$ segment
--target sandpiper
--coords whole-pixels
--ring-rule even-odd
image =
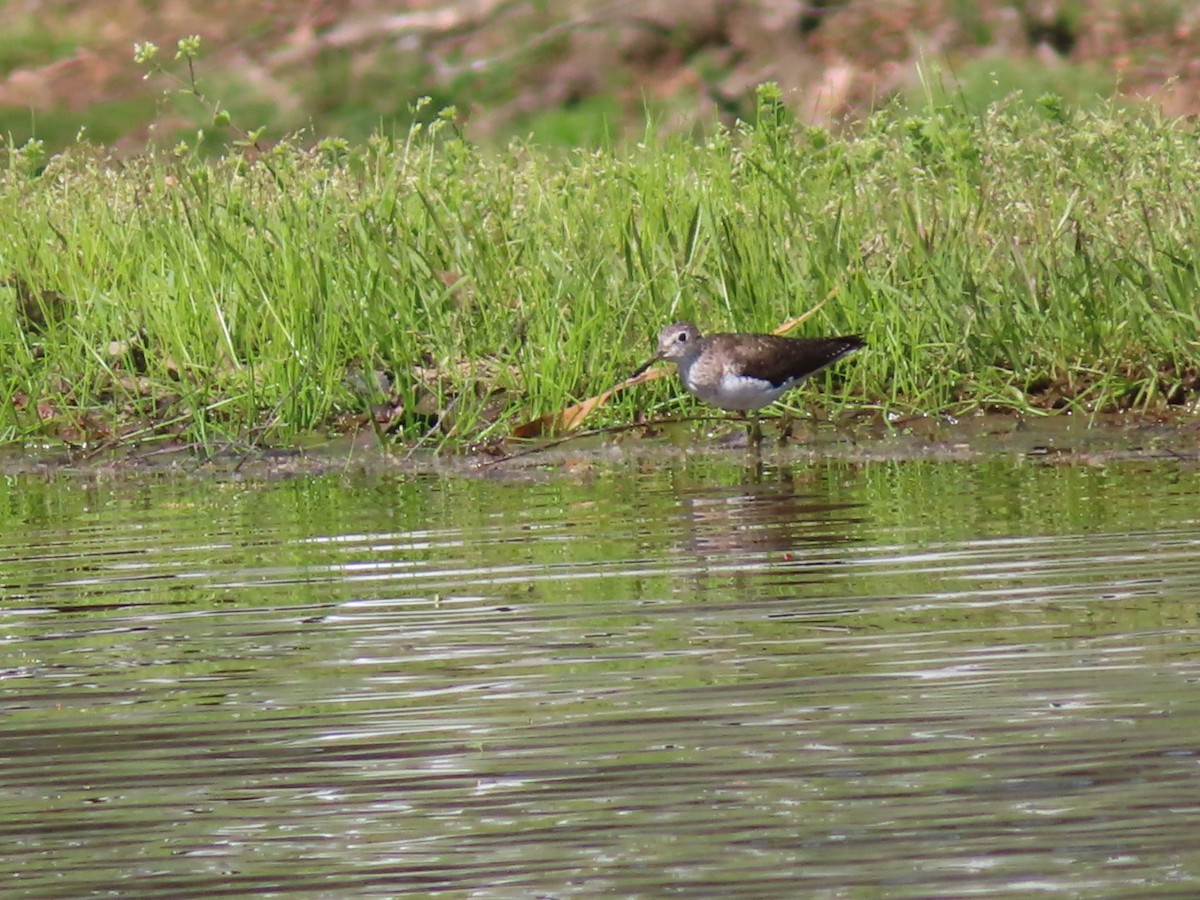
[[[695,325],[686,322],[669,325],[659,333],[657,354],[634,374],[639,375],[660,359],[676,362],[683,386],[702,401],[722,409],[745,413],[765,407],[810,376],[822,370],[843,357],[865,346],[865,341],[859,336],[816,338],[793,338],[759,333],[720,333],[703,337]],[[756,445],[762,439],[757,416],[750,430],[751,442]]]

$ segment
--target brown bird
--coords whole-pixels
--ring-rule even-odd
[[[843,357],[865,346],[865,341],[859,336],[816,338],[793,338],[759,333],[719,333],[704,337],[692,323],[678,323],[666,327],[659,333],[657,354],[634,374],[640,374],[660,359],[676,362],[683,386],[700,400],[719,408],[744,413],[760,409],[776,401],[786,392]],[[755,445],[762,439],[757,417],[749,435]]]

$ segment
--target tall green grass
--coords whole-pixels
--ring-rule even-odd
[[[651,353],[653,334],[670,320],[693,319],[705,329],[767,330],[835,292],[804,333],[859,332],[871,347],[823,377],[821,393],[794,393],[793,401],[914,412],[1060,408],[1083,411],[1195,404],[1199,382],[1200,130],[1138,109],[1074,112],[1055,98],[993,105],[982,116],[933,102],[920,116],[880,112],[848,136],[795,125],[770,86],[761,89],[757,120],[696,143],[652,138],[630,149],[549,154],[525,142],[487,153],[460,138],[449,118],[402,136],[378,136],[360,148],[329,140],[310,150],[288,143],[213,160],[182,147],[118,161],[83,145],[45,161],[13,149],[0,178],[0,306],[1,391],[0,439],[92,441],[170,436],[211,445],[225,440],[286,444],[309,432],[389,420],[401,442],[433,438],[461,445],[504,435],[515,424],[611,387]],[[597,424],[689,403],[673,380],[627,391],[597,415]]]

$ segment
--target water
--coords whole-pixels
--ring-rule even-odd
[[[1200,895],[1200,507],[1195,467],[1134,462],[1101,468],[1010,463],[832,463],[748,469],[738,461],[679,458],[499,478],[341,475],[252,484],[161,476],[142,480],[12,477],[0,484],[0,888],[11,897],[352,896],[626,896],[987,897],[1031,893],[1078,897]]]

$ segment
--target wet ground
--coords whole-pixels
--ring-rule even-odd
[[[787,439],[779,441],[778,420],[767,419],[761,449],[752,452],[741,424],[721,417],[708,421],[661,422],[647,427],[574,433],[554,439],[502,442],[485,446],[434,450],[427,441],[415,446],[381,445],[373,433],[310,439],[299,449],[221,448],[211,455],[198,454],[195,448],[153,442],[126,447],[65,449],[52,445],[0,448],[0,472],[104,476],[146,472],[181,472],[205,477],[272,478],[344,472],[477,475],[502,478],[562,468],[570,472],[610,463],[678,459],[682,455],[791,464],[817,460],[870,461],[947,461],[1026,460],[1057,464],[1101,465],[1125,461],[1200,462],[1200,420],[1193,417],[1123,414],[1088,416],[976,415],[960,419],[944,416],[879,417],[867,414],[830,421],[792,423]]]

